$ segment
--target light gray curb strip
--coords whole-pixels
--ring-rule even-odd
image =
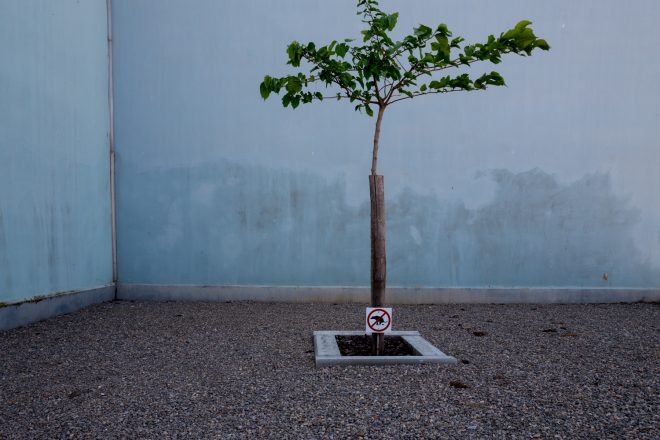
[[[456,364],[457,360],[439,350],[426,340],[416,331],[393,331],[387,335],[402,337],[414,350],[418,354],[414,356],[342,356],[338,347],[335,336],[362,336],[365,332],[353,331],[314,331],[315,361],[317,368],[339,365],[385,365],[434,363],[449,364]]]
[[[38,321],[60,315],[74,312],[90,305],[110,301],[114,298],[114,285],[99,288],[79,291],[47,297],[15,304],[4,306],[0,308],[0,331],[3,331],[22,326]]]
[[[473,303],[514,304],[518,303],[537,304],[603,303],[636,302],[660,302],[660,288],[636,289],[618,288],[437,288],[392,287],[387,289],[387,304],[434,304]],[[320,303],[368,303],[370,298],[369,288],[361,287],[316,287],[294,286],[238,286],[132,284],[118,283],[118,298],[126,300],[181,301],[238,301],[245,300],[275,302]]]

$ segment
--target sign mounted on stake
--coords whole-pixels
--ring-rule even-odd
[[[392,308],[383,308],[379,307],[375,308],[371,307],[366,307],[366,323],[365,328],[366,334],[381,333],[390,333],[392,330]]]

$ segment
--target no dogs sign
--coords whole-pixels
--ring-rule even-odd
[[[366,329],[365,327],[366,334],[381,333],[390,333],[392,330],[392,308],[376,308],[368,307],[366,310]]]

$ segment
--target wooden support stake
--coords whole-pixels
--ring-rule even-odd
[[[371,210],[371,307],[380,307],[384,306],[386,286],[386,224],[384,194],[384,180],[382,175],[369,175]],[[384,350],[384,334],[374,334],[372,337],[372,352],[376,355],[381,355]]]

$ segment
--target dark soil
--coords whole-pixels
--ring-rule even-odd
[[[367,335],[361,336],[335,336],[342,356],[372,356],[371,345],[371,337]],[[417,354],[407,342],[402,338],[398,336],[385,336],[384,356],[413,356]]]

